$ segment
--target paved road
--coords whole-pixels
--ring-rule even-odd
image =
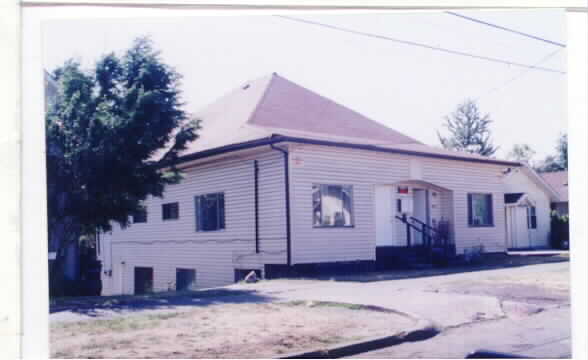
[[[569,306],[556,309],[547,310],[535,315],[517,319],[505,318],[497,320],[479,322],[448,329],[435,337],[421,342],[405,343],[387,348],[357,355],[356,358],[464,358],[467,354],[480,349],[484,349],[539,358],[571,358],[571,344],[570,311]]]
[[[569,289],[569,263],[553,263],[512,268],[408,279],[371,282],[348,282],[301,280],[281,280],[235,286],[255,289],[261,294],[284,300],[317,300],[369,304],[393,309],[433,323],[442,332],[430,340],[414,343],[408,343],[369,353],[362,354],[357,357],[386,358],[462,358],[470,352],[481,348],[536,357],[571,357],[571,333]]]

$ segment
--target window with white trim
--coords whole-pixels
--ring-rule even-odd
[[[313,210],[313,223],[314,227],[349,227],[353,226],[353,187],[349,185],[313,184],[312,192]]]

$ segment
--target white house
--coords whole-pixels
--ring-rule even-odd
[[[139,293],[149,289],[160,290],[218,286],[231,283],[252,269],[267,277],[274,277],[289,271],[307,271],[334,268],[372,268],[378,263],[387,265],[406,249],[441,247],[459,255],[467,250],[482,247],[487,252],[504,252],[509,246],[506,228],[505,193],[524,192],[537,204],[545,200],[533,191],[504,186],[507,169],[517,169],[521,164],[430,147],[298,85],[276,74],[246,83],[207,107],[197,116],[204,121],[202,135],[181,158],[179,166],[185,170],[185,178],[180,184],[167,187],[163,197],[146,199],[146,213],[134,215],[134,224],[124,230],[117,228],[101,237],[99,249],[104,271],[102,277],[104,294]],[[543,217],[537,221],[543,226]]]
[[[551,204],[559,201],[560,197],[556,190],[551,186],[539,175],[527,165],[511,170],[504,177],[506,232],[507,247],[512,249],[544,248],[549,246],[549,241],[551,222]]]

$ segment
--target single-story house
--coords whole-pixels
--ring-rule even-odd
[[[534,191],[505,188],[505,178],[521,164],[430,147],[275,74],[246,83],[213,103],[196,115],[203,120],[203,132],[181,158],[178,165],[185,173],[182,183],[166,187],[163,198],[150,198],[145,201],[146,212],[135,214],[131,226],[123,230],[118,227],[100,237],[99,251],[102,267],[103,294],[126,294],[157,290],[211,287],[233,283],[251,270],[269,279],[287,271],[347,267],[370,269],[379,263],[393,261],[389,255],[410,248],[441,246],[455,255],[478,249],[488,252],[504,252],[511,246],[507,240],[505,194],[513,192],[530,193],[526,200],[540,202]]]
[[[569,215],[568,196],[568,170],[562,171],[540,173],[540,174],[544,181],[557,191],[559,197],[558,201],[554,201],[552,204],[552,209],[560,215]]]
[[[524,165],[517,168],[510,168],[504,176],[504,196],[506,224],[506,242],[509,249],[547,248],[550,244],[551,218],[551,203],[557,203],[560,199],[558,192],[530,167]]]

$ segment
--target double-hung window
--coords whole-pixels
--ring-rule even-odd
[[[314,227],[349,227],[353,226],[353,190],[351,185],[336,185],[314,184],[312,193],[313,201],[313,223]]]
[[[225,229],[225,212],[224,193],[213,193],[202,195],[195,197],[196,231],[213,231]]]
[[[528,206],[526,209],[527,215],[527,225],[528,229],[536,229],[537,227],[536,207],[532,206]]]
[[[469,193],[468,196],[468,223],[470,227],[489,227],[494,226],[493,215],[492,194]]]
[[[177,202],[173,202],[175,203],[170,203],[162,204],[162,218],[164,221],[167,220],[174,220],[179,218],[179,203]]]

